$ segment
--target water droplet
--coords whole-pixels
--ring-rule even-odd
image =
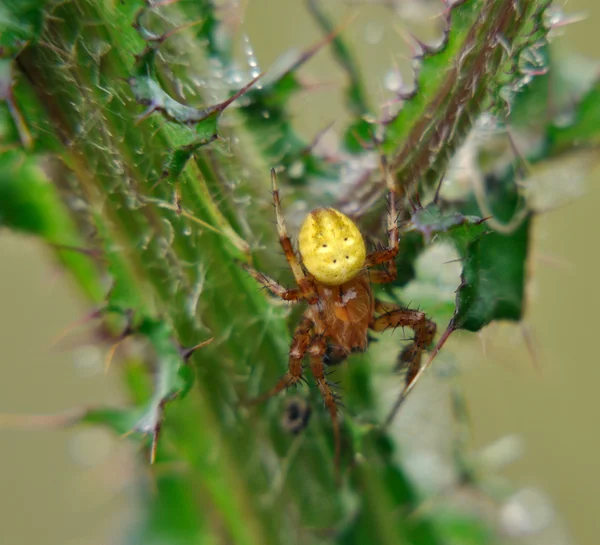
[[[500,511],[500,520],[506,532],[511,536],[516,537],[538,533],[547,527],[552,521],[554,517],[554,510],[546,498],[539,492],[533,489],[523,489],[512,496],[509,500],[505,502]]]
[[[384,87],[389,90],[393,92],[398,92],[402,89],[403,83],[403,79],[401,74],[399,70],[395,69],[391,69],[384,75]]]
[[[247,61],[249,66],[255,68],[259,66],[256,56],[250,41],[248,35],[244,34],[243,38],[244,44],[244,50],[247,57]]]
[[[362,119],[368,123],[375,124],[377,123],[377,118],[375,115],[371,114],[366,114],[364,115],[363,115]]]
[[[302,161],[298,160],[291,164],[289,168],[288,169],[288,175],[292,178],[299,178],[303,176],[305,171],[304,164]]]
[[[566,127],[572,124],[575,120],[575,112],[573,111],[570,112],[566,111],[555,116],[553,120],[555,125],[558,127]]]

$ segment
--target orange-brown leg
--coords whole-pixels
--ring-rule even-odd
[[[393,260],[387,262],[385,270],[369,270],[368,273],[369,279],[371,283],[387,283],[392,282],[396,279],[397,275],[397,271],[396,266],[395,259],[391,259]]]
[[[379,317],[375,318],[370,326],[374,331],[383,331],[389,328],[410,327],[414,332],[413,342],[403,349],[398,362],[407,369],[406,383],[403,391],[386,421],[386,425],[391,421],[407,393],[412,389],[421,369],[422,354],[432,343],[437,329],[436,324],[427,318],[424,312],[403,308],[394,304],[375,301],[375,312],[384,312]]]
[[[397,277],[397,271],[395,258],[399,250],[399,232],[397,222],[397,215],[396,200],[397,196],[395,183],[392,175],[390,171],[385,157],[382,157],[381,162],[382,170],[389,193],[387,224],[388,240],[388,247],[368,254],[365,263],[366,269],[382,263],[386,268],[382,271],[371,271],[371,281],[379,283],[392,282]]]
[[[297,383],[303,379],[303,360],[307,350],[311,344],[312,339],[311,330],[313,323],[309,318],[305,317],[297,327],[294,333],[293,339],[290,347],[289,356],[288,370],[285,374],[276,384],[276,385],[264,394],[250,401],[252,405],[261,403],[271,397],[276,395],[286,388]]]
[[[255,280],[272,293],[278,297],[286,301],[296,302],[303,298],[302,290],[298,288],[287,289],[265,274],[258,271],[244,264],[243,267]]]
[[[271,175],[273,196],[276,218],[277,228],[280,242],[297,284],[304,297],[312,304],[316,303],[317,297],[312,283],[305,274],[299,262],[290,239],[287,233],[284,216],[282,210],[276,176],[275,169],[271,169]]]
[[[341,441],[337,410],[336,396],[327,380],[323,361],[327,348],[327,343],[324,336],[319,336],[314,338],[308,351],[310,358],[310,369],[332,419],[332,423],[334,436],[335,454],[334,464],[336,475],[339,481],[340,468]]]

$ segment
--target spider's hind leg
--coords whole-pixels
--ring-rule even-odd
[[[347,350],[340,346],[335,344],[327,343],[325,352],[324,357],[324,362],[329,366],[333,366],[338,365],[344,362],[350,354]]]
[[[340,428],[337,411],[337,405],[338,397],[327,380],[327,376],[325,370],[324,357],[327,350],[327,344],[326,339],[322,336],[314,338],[308,351],[310,358],[310,364],[311,372],[322,396],[326,407],[328,410],[332,421],[335,449],[335,458],[334,465],[336,473],[336,477],[339,482],[340,470],[341,444]]]
[[[406,380],[405,387],[387,420],[387,424],[392,420],[398,408],[408,392],[412,389],[420,371],[423,352],[431,346],[436,333],[437,326],[421,311],[404,308],[394,304],[377,301],[375,307],[376,312],[384,312],[379,317],[375,318],[370,326],[375,331],[383,331],[387,329],[408,326],[414,331],[413,341],[403,349],[398,359],[398,366],[402,369],[406,369]]]
[[[311,344],[312,338],[311,331],[313,324],[311,319],[305,317],[297,327],[294,334],[289,353],[288,371],[280,379],[275,386],[265,393],[250,401],[249,404],[254,405],[259,404],[276,395],[286,388],[297,383],[303,379],[303,361],[307,350]]]

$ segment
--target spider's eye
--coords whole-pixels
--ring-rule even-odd
[[[308,215],[301,228],[299,235],[299,249],[304,265],[317,281],[330,285],[340,285],[354,278],[363,268],[366,256],[366,250],[363,238],[356,224],[349,218],[337,210],[331,209],[317,209]]]

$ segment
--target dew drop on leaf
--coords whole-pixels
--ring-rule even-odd
[[[295,162],[291,164],[288,170],[288,175],[292,178],[299,178],[303,176],[304,172],[304,165],[302,161],[295,161]]]
[[[396,69],[391,69],[384,75],[384,87],[388,90],[395,92],[399,92],[402,88],[403,83],[403,79],[401,73]]]

